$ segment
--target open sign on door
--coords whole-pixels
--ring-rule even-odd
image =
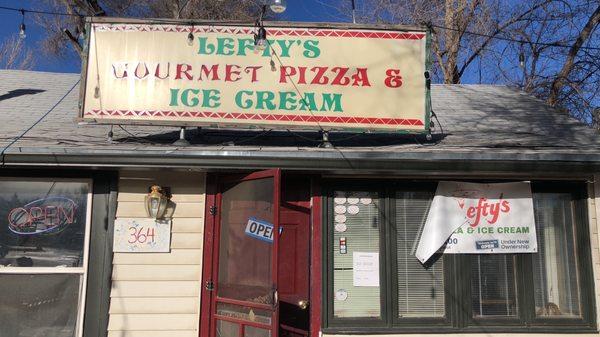
[[[257,219],[253,217],[249,217],[245,230],[245,234],[254,238],[271,243],[273,242],[274,225],[266,221]]]

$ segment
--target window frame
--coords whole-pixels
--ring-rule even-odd
[[[329,267],[329,263],[324,263],[323,277],[332,281],[323,283],[327,293],[331,297],[323,296],[325,303],[330,301],[331,305],[323,305],[323,312],[324,316],[323,318],[324,326],[329,326],[342,329],[347,326],[359,326],[367,330],[375,328],[385,328],[388,314],[388,306],[386,303],[389,299],[388,293],[387,278],[388,274],[386,261],[387,254],[381,254],[387,250],[386,240],[383,239],[384,229],[387,225],[386,213],[382,214],[381,224],[386,224],[386,226],[379,226],[379,244],[380,248],[379,261],[379,281],[385,286],[380,286],[380,318],[338,318],[334,317],[333,295],[335,292],[334,288],[333,275],[334,269]],[[326,218],[325,222],[326,226],[322,226],[324,231],[323,236],[326,241],[324,245],[323,257],[328,261],[333,261],[335,247],[334,238],[334,226],[329,225],[331,219]],[[385,190],[379,187],[377,189],[369,188],[368,184],[353,182],[347,182],[343,188],[339,185],[339,189],[349,190],[363,192],[374,192],[379,194],[380,204],[385,209],[384,205],[387,201]],[[334,215],[334,210],[333,196],[335,188],[332,185],[331,188],[325,188],[324,191],[326,195],[323,209],[325,214]]]
[[[471,260],[473,255],[468,254],[446,255],[442,256],[444,267],[445,304],[446,314],[441,318],[398,318],[398,285],[397,272],[395,211],[396,191],[435,191],[438,181],[425,180],[421,181],[381,180],[333,179],[323,182],[322,232],[323,238],[323,283],[322,306],[323,332],[335,334],[346,333],[470,333],[482,332],[499,333],[546,333],[557,332],[568,333],[597,332],[595,300],[595,285],[593,277],[588,210],[588,186],[585,182],[547,181],[531,181],[532,194],[544,192],[567,193],[571,196],[571,203],[577,255],[576,263],[579,274],[579,282],[581,318],[544,318],[535,316],[535,304],[533,295],[534,279],[527,274],[533,267],[533,254],[516,254],[515,265],[517,317],[502,317],[476,318],[472,316],[471,299]],[[380,245],[381,319],[375,324],[370,320],[357,318],[343,319],[333,317],[333,253],[336,247],[333,241],[333,194],[335,190],[349,190],[379,192],[383,214],[382,225],[380,229]],[[459,298],[463,300],[453,301],[449,298]],[[487,183],[491,181],[477,180],[477,182]]]
[[[75,327],[75,336],[82,337],[84,330],[84,323],[85,309],[87,301],[87,289],[89,269],[90,246],[91,236],[94,181],[90,178],[41,177],[15,176],[1,176],[0,182],[11,181],[17,182],[21,181],[30,182],[67,182],[87,184],[86,206],[83,251],[83,261],[82,266],[78,267],[0,267],[0,275],[45,275],[62,274],[79,275],[80,279],[79,284],[78,305],[76,315],[77,319]]]

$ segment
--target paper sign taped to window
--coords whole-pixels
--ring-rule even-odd
[[[274,225],[266,221],[257,219],[253,217],[249,217],[245,230],[245,234],[256,239],[271,243],[273,243],[273,239]]]
[[[353,252],[353,286],[358,287],[379,287],[379,253],[367,252]]]

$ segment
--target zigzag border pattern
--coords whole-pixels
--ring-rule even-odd
[[[384,31],[341,30],[329,29],[302,29],[280,28],[270,27],[269,30],[269,36],[319,37],[338,37],[361,38],[389,39],[408,40],[420,40],[425,37],[425,33]],[[134,31],[151,32],[168,32],[187,33],[191,31],[195,33],[218,33],[240,35],[245,35],[252,34],[255,30],[249,27],[207,26],[196,27],[172,25],[153,25],[131,24],[103,24],[94,26],[97,31],[111,31],[130,32]]]
[[[123,118],[141,117],[170,118],[199,119],[199,118],[208,119],[254,120],[261,121],[278,123],[299,122],[351,124],[364,125],[387,125],[410,126],[424,126],[424,121],[417,119],[389,118],[357,117],[329,116],[297,115],[283,115],[252,113],[219,112],[197,111],[174,111],[152,110],[94,110],[86,111],[84,115],[90,118],[108,118],[112,117]]]

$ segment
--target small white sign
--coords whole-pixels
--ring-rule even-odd
[[[171,220],[137,219],[128,219],[120,218],[115,220],[115,226],[113,246],[113,252],[120,252],[131,253],[142,252],[170,252],[171,224]]]
[[[346,290],[344,289],[338,289],[335,294],[335,296],[336,300],[340,301],[344,301],[348,298],[348,294]]]
[[[358,206],[356,205],[350,205],[352,206],[348,206],[347,211],[349,214],[354,215],[358,214],[360,210]]]
[[[335,226],[335,230],[340,233],[345,232],[347,229],[347,227],[345,223],[336,223]]]
[[[336,214],[342,214],[346,213],[346,206],[340,205],[338,205],[334,207],[334,210]]]
[[[358,287],[379,287],[379,253],[373,252],[353,252],[353,286]]]
[[[253,238],[267,242],[273,243],[273,237],[274,225],[266,221],[257,219],[253,217],[249,217],[245,230],[245,234]]]

